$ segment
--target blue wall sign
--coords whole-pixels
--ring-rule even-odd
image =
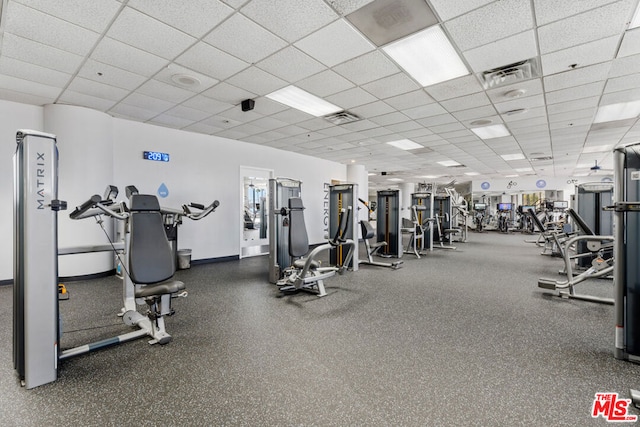
[[[484,190],[488,190],[490,187],[490,183],[488,182],[482,182],[481,184],[481,188]]]
[[[536,187],[541,189],[546,187],[547,184],[545,180],[541,179],[536,181]]]
[[[158,189],[157,193],[159,197],[164,198],[165,198],[169,195],[169,191],[167,187],[163,182]]]

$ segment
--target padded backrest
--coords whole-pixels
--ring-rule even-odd
[[[540,232],[544,232],[545,230],[544,224],[541,221],[535,213],[536,212],[532,209],[530,207],[527,211],[536,226]]]
[[[129,273],[133,282],[139,284],[150,284],[160,282],[171,278],[175,272],[175,259],[165,233],[160,207],[156,197],[152,195],[141,195],[133,194],[130,199],[131,210],[129,219],[130,231],[129,264]]]
[[[370,238],[374,237],[375,233],[375,231],[369,222],[364,220],[360,221],[361,226],[362,238],[366,240],[370,239]]]
[[[289,254],[293,257],[300,257],[306,254],[309,249],[309,245],[308,236],[304,219],[304,207],[301,198],[291,198],[288,200],[289,214]]]
[[[572,219],[585,235],[596,235],[584,220],[574,209],[570,208],[568,210],[567,208],[567,212],[571,217]]]

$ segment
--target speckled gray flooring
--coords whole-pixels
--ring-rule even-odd
[[[321,299],[305,293],[281,297],[276,287],[267,283],[266,257],[198,266],[177,273],[187,284],[190,296],[175,302],[176,315],[166,321],[175,341],[165,346],[150,346],[141,340],[62,362],[58,381],[32,390],[21,389],[11,364],[11,286],[0,287],[0,380],[0,425],[5,426],[237,426],[515,426],[574,426],[607,425],[603,419],[591,419],[590,412],[595,392],[617,392],[628,398],[628,388],[640,386],[640,366],[613,359],[613,307],[551,297],[536,286],[538,276],[556,277],[561,260],[540,256],[538,247],[523,243],[523,235],[471,234],[468,243],[458,245],[458,251],[435,251],[420,260],[406,254],[403,268],[396,271],[368,266],[325,282],[329,295]],[[114,315],[119,309],[120,284],[114,277],[68,284],[72,299],[61,304],[65,333],[61,347],[66,348],[127,331]],[[595,280],[580,287],[583,291],[611,296],[611,282]]]

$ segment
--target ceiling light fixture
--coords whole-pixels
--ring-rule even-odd
[[[487,139],[509,136],[511,135],[507,128],[502,124],[494,125],[476,128],[472,128],[471,131],[475,133],[478,137],[484,140]]]
[[[405,181],[403,179],[399,178],[389,178],[386,180],[390,181],[397,182]]]
[[[307,113],[317,117],[319,117],[338,112],[343,110],[343,109],[305,91],[295,86],[290,85],[266,95],[266,97],[280,103]]]
[[[640,100],[636,101],[612,104],[601,106],[598,109],[593,123],[598,123],[628,119],[637,117],[640,113]]]
[[[476,172],[466,172],[465,175],[470,176],[476,176],[481,174],[477,172]]]
[[[470,125],[475,126],[481,126],[488,125],[492,123],[492,120],[488,119],[478,119],[480,120],[475,120],[471,122],[470,121]]]
[[[517,174],[511,174],[509,175],[505,175],[505,178],[512,178],[520,176]]]
[[[440,176],[430,175],[423,175],[425,176],[420,176],[417,178],[430,179],[435,179],[439,177]]]
[[[510,99],[522,97],[526,92],[526,90],[524,89],[513,89],[515,90],[510,90],[503,94],[505,98],[510,98]]]
[[[443,166],[448,167],[452,167],[461,166],[461,164],[460,163],[453,160],[447,160],[443,161],[438,161],[437,163]]]
[[[523,173],[521,172],[529,172],[533,171],[533,169],[529,167],[525,167],[527,168],[518,168],[514,169],[515,171]]]
[[[638,4],[635,11],[632,19],[629,25],[628,29],[632,29],[637,27],[640,26],[640,4]]]
[[[397,148],[399,148],[403,150],[411,150],[416,149],[423,148],[423,146],[408,139],[401,139],[403,140],[399,140],[387,142],[387,144],[391,145]]]
[[[171,75],[171,80],[178,85],[187,88],[200,86],[200,81],[195,77],[189,75],[187,74],[180,73]]]
[[[439,25],[435,25],[384,47],[382,49],[423,86],[429,86],[469,74],[469,72],[452,45]]]
[[[521,153],[517,153],[515,154],[509,154],[501,155],[502,158],[506,161],[521,160],[525,159],[525,156]]]

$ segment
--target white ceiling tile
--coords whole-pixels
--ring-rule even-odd
[[[437,126],[443,124],[457,122],[456,118],[449,114],[444,114],[442,115],[429,117],[416,120],[417,122],[426,127],[429,128],[433,126]]]
[[[223,2],[232,7],[235,9],[237,9],[239,8],[246,3],[247,3],[247,0],[222,0]]]
[[[142,108],[131,105],[119,103],[110,110],[108,111],[113,115],[131,120],[131,119],[139,121],[146,121],[156,116],[158,113],[154,111],[149,111]]]
[[[602,63],[557,74],[546,77],[543,78],[546,91],[551,91],[563,89],[570,87],[583,85],[606,79],[610,69],[611,63]]]
[[[635,88],[631,90],[626,90],[617,92],[607,93],[603,94],[601,100],[600,105],[605,105],[624,102],[636,101],[640,99],[640,88]]]
[[[292,108],[287,108],[287,109],[274,114],[270,115],[271,118],[282,121],[287,123],[294,124],[304,121],[308,120],[310,117],[310,115],[306,113],[296,109]]]
[[[420,87],[415,81],[410,78],[404,73],[400,73],[372,82],[363,85],[361,87],[381,100],[387,98],[419,89]]]
[[[148,122],[151,123],[160,125],[179,129],[185,127],[194,123],[194,121],[178,117],[176,117],[166,114],[161,114],[156,116]]]
[[[226,80],[229,83],[235,86],[240,87],[259,95],[265,95],[283,87],[287,86],[287,82],[264,71],[254,66],[246,69]]]
[[[296,42],[295,46],[329,67],[333,66],[371,51],[376,48],[358,32],[345,21],[340,19],[312,34]],[[336,46],[341,47],[336,50]]]
[[[27,104],[36,105],[40,106],[53,103],[57,97],[54,96],[48,97],[40,95],[34,95],[11,90],[3,88],[1,81],[2,79],[0,75],[0,98],[4,100],[20,103]]]
[[[57,71],[37,65],[28,63],[2,55],[0,58],[0,74],[2,74],[40,83],[49,86],[61,88],[65,87],[71,78],[70,74]]]
[[[357,10],[366,5],[370,3],[375,0],[329,0],[328,3],[341,15],[346,15]]]
[[[171,63],[171,64],[161,69],[154,77],[155,79],[163,82],[195,93],[199,93],[205,89],[209,88],[218,83],[218,80],[212,78],[207,75],[193,71],[175,63]],[[182,76],[187,76],[198,81],[196,84],[187,86],[177,83],[173,79]]]
[[[0,88],[8,89],[14,92],[18,92],[46,99],[54,99],[61,93],[61,89],[59,88],[30,81],[10,76],[0,74]]]
[[[117,67],[146,77],[150,77],[157,73],[160,69],[168,64],[168,60],[136,48],[109,37],[103,37],[100,41],[92,53],[91,58],[97,61]]]
[[[249,64],[210,45],[203,42],[199,42],[187,50],[175,60],[175,62],[196,71],[208,76],[219,80],[223,80],[249,67]]]
[[[434,116],[448,113],[440,104],[431,101],[431,103],[403,110],[403,113],[412,119],[416,119]]]
[[[62,2],[58,2],[47,0],[15,0],[20,3],[66,21],[101,34],[117,13],[121,6],[118,1],[112,0],[91,1],[81,0],[66,0]]]
[[[203,40],[208,43],[240,59],[249,63],[255,63],[265,58],[275,52],[283,48],[288,44],[285,41],[244,16],[240,14],[236,13],[206,36]]]
[[[233,106],[232,104],[215,100],[209,97],[202,95],[197,95],[182,103],[181,105],[187,107],[195,109],[212,114],[216,114],[221,112],[227,110]]]
[[[542,68],[545,76],[562,72],[575,68],[573,65],[577,64],[578,68],[606,61],[610,61],[614,58],[618,46],[619,36],[615,36],[576,46],[548,54],[542,55],[541,59],[542,63]]]
[[[0,51],[3,56],[9,57],[69,74],[75,73],[83,60],[82,56],[77,55],[58,49],[21,37],[8,33],[4,33]]]
[[[433,97],[436,101],[441,101],[481,92],[483,89],[475,76],[471,75],[430,86],[425,89],[429,95]]]
[[[427,94],[422,90],[415,91],[392,97],[385,99],[385,102],[398,110],[408,109],[427,104],[433,103],[433,99]]]
[[[336,72],[358,85],[362,85],[400,72],[399,68],[381,52],[377,50],[346,62],[339,65],[334,68]]]
[[[466,121],[483,118],[492,117],[497,115],[496,111],[497,105],[495,109],[491,104],[486,106],[478,107],[466,110],[464,110],[452,113],[455,118],[460,121]]]
[[[541,54],[545,54],[615,35],[619,35],[624,29],[631,12],[630,6],[630,0],[623,0],[618,2],[608,5],[546,25],[539,27],[538,34]]]
[[[443,101],[439,104],[447,110],[447,111],[452,112],[464,110],[476,107],[484,106],[490,104],[490,101],[486,94],[481,92],[470,95],[461,97]]]
[[[355,87],[339,93],[327,97],[326,100],[345,109],[349,109],[354,107],[371,103],[377,100],[376,98],[359,87]]]
[[[511,64],[537,56],[538,54],[535,31],[527,31],[463,52],[463,55],[475,73]]]
[[[518,0],[502,0],[487,5],[444,23],[454,42],[463,52],[524,31],[533,28],[533,19],[530,2]],[[499,23],[499,25],[487,25],[487,23]]]
[[[197,38],[199,38],[216,26],[234,12],[233,9],[216,0],[190,0],[186,2],[177,2],[173,0],[129,0],[127,5],[136,9],[165,23]]]
[[[211,114],[207,112],[192,108],[183,105],[179,105],[166,111],[164,114],[189,120],[194,121],[199,121],[211,116]]]
[[[205,134],[210,134],[208,135],[222,131],[222,128],[217,127],[208,125],[209,124],[201,123],[195,123],[183,128],[183,130],[188,131]]]
[[[212,98],[216,100],[234,105],[238,105],[243,100],[255,97],[255,94],[246,90],[234,86],[224,82],[223,82],[203,92],[202,95]]]
[[[395,109],[390,106],[382,101],[376,101],[369,104],[359,106],[351,109],[350,111],[364,118],[374,117],[376,116],[393,112]]]
[[[591,117],[595,116],[596,108],[587,108],[589,109],[577,110],[563,113],[553,114],[549,114],[548,118],[550,123],[556,123],[566,121],[570,121],[576,119],[582,119]]]
[[[514,90],[524,90],[522,97],[535,96],[543,93],[542,82],[541,78],[524,81],[518,82],[513,84],[488,90],[487,93],[492,102],[496,103],[513,100],[514,99],[507,96],[508,93]]]
[[[640,54],[640,28],[636,28],[634,29],[625,31],[618,53],[618,58],[626,56]]]
[[[549,92],[546,93],[546,100],[548,105],[568,101],[595,96],[603,93],[604,82],[600,81],[580,86],[576,86]]]
[[[79,55],[87,55],[98,39],[99,34],[44,13],[15,2],[9,2],[5,12],[3,9],[4,31],[59,49]]]
[[[133,90],[147,80],[147,78],[118,68],[89,59],[88,59],[78,72],[78,76],[82,77],[112,86],[119,87],[124,89]]]
[[[152,97],[139,93],[132,93],[121,101],[121,104],[129,105],[141,108],[145,110],[150,111],[156,112],[156,114],[163,112],[176,105],[171,102]]]
[[[614,60],[612,64],[610,73],[609,74],[609,78],[617,77],[631,74],[636,73],[640,73],[640,54],[637,55],[629,56]]]
[[[457,134],[454,136],[459,136],[468,135],[468,130],[461,124],[457,122],[453,122],[447,124],[439,125],[430,127],[430,130],[444,138],[447,139],[447,134],[455,132]],[[463,131],[462,133],[458,133],[458,131]]]
[[[355,85],[332,70],[327,70],[302,80],[295,85],[307,91],[320,97],[324,97],[350,88],[354,87]]]
[[[434,10],[439,16],[442,21],[446,21],[450,19],[468,12],[492,2],[493,0],[468,0],[462,1],[440,0],[430,0]]]
[[[278,2],[262,1],[255,1],[251,2],[241,9],[242,13],[291,43],[338,19],[338,15],[323,0],[309,0],[302,2],[298,0],[279,0]]]
[[[607,81],[604,92],[609,93],[640,88],[640,74],[632,74],[634,75],[629,75],[610,79]]]
[[[254,110],[246,111],[242,111],[241,105],[235,105],[229,109],[223,112],[222,114],[226,119],[230,119],[238,123],[242,124],[259,119],[265,117],[258,113]]]
[[[574,15],[599,7],[608,2],[609,4],[615,0],[591,0],[569,1],[543,0],[534,0],[535,9],[537,24],[540,26]]]
[[[194,43],[196,39],[172,27],[131,8],[126,7],[119,15],[112,25],[107,33],[108,36],[137,48],[167,59],[173,59],[181,52]]]
[[[513,100],[497,103],[494,105],[500,114],[510,111],[520,109],[531,109],[537,107],[544,107],[545,103],[544,101],[544,97],[541,93],[540,95],[528,96],[530,97],[517,98]]]
[[[271,115],[290,109],[289,107],[265,97],[261,97],[253,100],[255,101],[254,107],[254,111],[264,116]],[[298,111],[297,109],[293,111]]]
[[[559,103],[547,106],[547,110],[549,114],[556,114],[570,111],[579,110],[591,107],[597,107],[601,96],[593,96],[595,97],[584,98],[576,100]]]
[[[174,103],[180,103],[194,96],[193,92],[173,86],[157,80],[151,79],[135,90],[137,92]]]
[[[259,119],[252,122],[253,125],[258,127],[266,131],[268,130],[272,130],[284,128],[288,125],[288,123],[280,120],[275,119],[271,117],[264,117]]]
[[[59,98],[58,97],[57,103],[81,106],[101,111],[106,111],[115,105],[116,101],[110,100],[81,93],[70,90],[65,90]]]
[[[325,66],[294,47],[290,46],[283,49],[260,62],[256,65],[260,68],[272,74],[289,82],[296,82],[324,70]]]
[[[395,112],[389,114],[378,116],[370,119],[370,121],[382,126],[385,126],[393,124],[405,122],[410,120],[410,118],[399,112]]]
[[[91,80],[79,76],[74,78],[69,85],[68,89],[79,93],[108,100],[118,101],[125,97],[129,92],[127,90]]]

